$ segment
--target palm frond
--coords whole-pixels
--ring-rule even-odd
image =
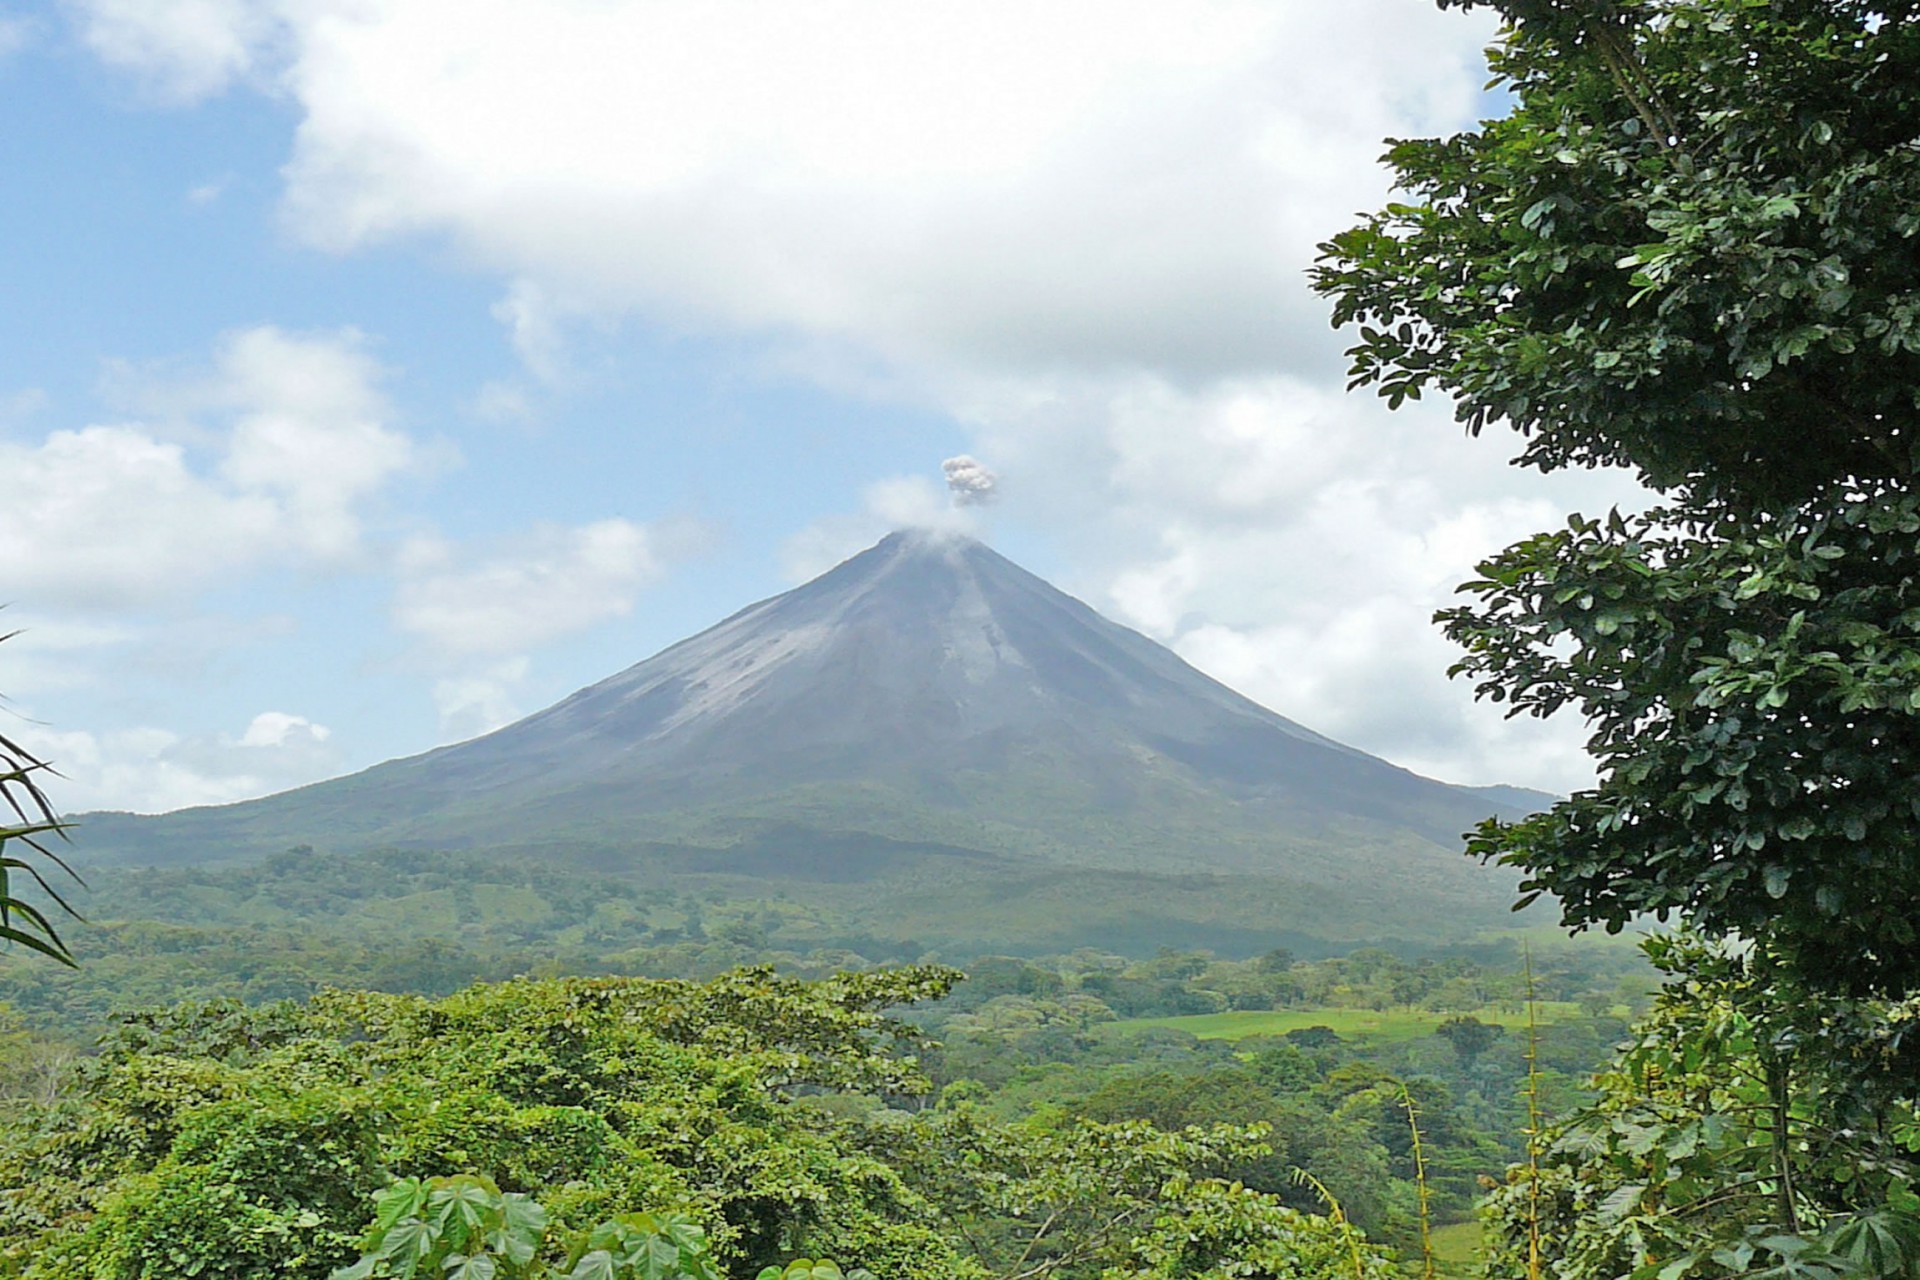
[[[76,920],[84,919],[41,871],[47,864],[84,888],[84,881],[44,838],[53,835],[66,842],[70,825],[60,819],[40,782],[40,775],[58,776],[50,764],[10,737],[0,733],[0,799],[6,806],[0,813],[0,943],[15,943],[70,967],[77,963],[53,923],[42,910],[14,894],[15,872],[25,876],[66,915]],[[9,843],[32,853],[33,861],[16,855],[18,849],[9,850]],[[17,635],[18,631],[0,634],[0,643]],[[9,811],[14,821],[5,821]]]

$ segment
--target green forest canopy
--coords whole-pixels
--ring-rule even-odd
[[[373,1249],[360,1274],[384,1274],[413,1255],[385,1249],[396,1238],[431,1252],[434,1215],[469,1214],[473,1238],[526,1274],[554,1274],[590,1255],[692,1250],[664,1272],[707,1256],[735,1276],[826,1254],[890,1277],[1233,1274],[1311,1277],[1378,1273],[1384,1264],[1351,1228],[1216,1175],[1264,1150],[1262,1127],[1225,1125],[1166,1133],[1139,1122],[998,1123],[967,1104],[922,1108],[929,1083],[910,1053],[920,1034],[881,1010],[944,993],[957,974],[922,967],[801,982],[750,968],[704,984],[634,979],[515,981],[440,1000],[339,991],[298,1006],[196,1005],[129,1021],[86,1068],[73,1095],[7,1129],[0,1160],[0,1273],[40,1277],[325,1276]],[[870,1098],[864,1110],[832,1105],[834,1097]]]

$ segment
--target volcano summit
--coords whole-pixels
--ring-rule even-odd
[[[468,849],[588,861],[601,868],[711,881],[859,885],[880,919],[931,891],[974,909],[1076,878],[1148,913],[1182,886],[1203,882],[1293,920],[1333,911],[1348,936],[1381,936],[1441,918],[1489,923],[1503,915],[1513,881],[1462,858],[1460,832],[1526,795],[1446,786],[1335,742],[1254,703],[969,538],[902,531],[803,586],[762,602],[545,710],[482,737],[276,796],[150,818],[90,815],[78,841],[88,862],[158,864],[241,859],[297,846]]]

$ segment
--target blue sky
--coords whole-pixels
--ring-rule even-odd
[[[1629,490],[1605,476],[1544,481],[1506,469],[1498,441],[1466,442],[1438,405],[1395,416],[1342,392],[1341,344],[1302,282],[1314,243],[1384,196],[1379,138],[1459,128],[1482,111],[1484,25],[1417,0],[1107,3],[763,6],[598,0],[80,0],[0,9],[0,468],[14,483],[0,517],[0,598],[20,636],[0,648],[12,732],[57,760],[64,806],[159,809],[259,795],[478,732],[558,699],[912,522],[964,528],[1267,704],[1324,732],[1444,778],[1568,787],[1584,776],[1573,731],[1507,725],[1441,677],[1449,654],[1425,621],[1480,553]],[[941,462],[972,455],[1001,478],[998,503],[958,510],[943,491]]]

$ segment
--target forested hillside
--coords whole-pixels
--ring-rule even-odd
[[[729,883],[697,891],[680,884],[581,869],[562,860],[502,859],[416,851],[331,856],[298,849],[249,866],[95,871],[83,896],[90,924],[66,930],[80,966],[10,965],[0,968],[0,998],[44,1025],[92,1026],[117,1009],[229,994],[252,1002],[303,997],[329,985],[448,994],[469,982],[528,973],[618,973],[705,978],[736,965],[767,960],[807,975],[936,957],[960,964],[1018,945],[1029,954],[1061,950],[1045,916],[1085,913],[1088,925],[1067,931],[1070,948],[1089,934],[1106,944],[1094,950],[1139,959],[1169,948],[1239,960],[1285,946],[1307,960],[1348,951],[1312,934],[1257,928],[1257,902],[1234,901],[1238,879],[1203,877],[1085,885],[1065,876],[1044,896],[1022,882],[1008,887],[1030,929],[977,929],[962,900],[943,899],[920,906],[928,924],[944,909],[949,918],[932,938],[918,938],[905,920],[879,921],[868,910],[850,910],[830,892],[800,893],[789,882]],[[1511,973],[1517,971],[1517,942],[1494,930],[1478,941],[1455,925],[1457,953]],[[1128,916],[1100,929],[1102,902],[1126,905]],[[1191,919],[1153,919],[1156,907],[1192,911]],[[1383,930],[1359,942],[1407,948]],[[1274,992],[1246,997],[1267,1008]]]

